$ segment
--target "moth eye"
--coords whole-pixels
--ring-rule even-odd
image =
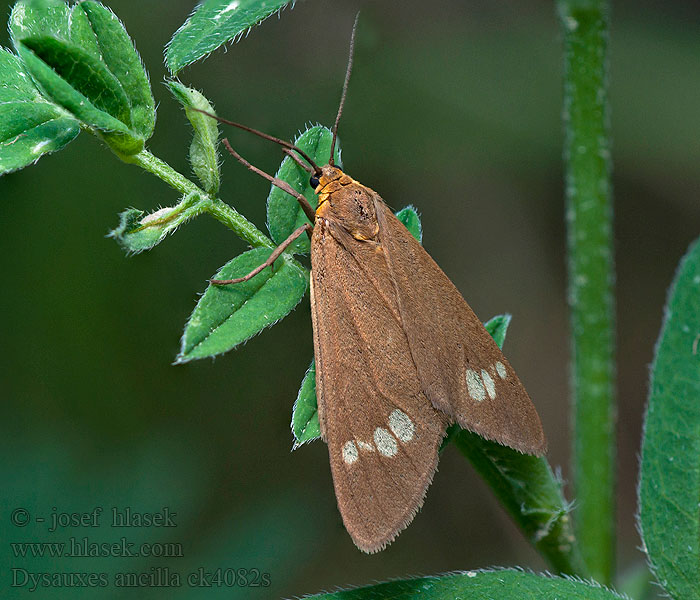
[[[313,174],[310,178],[309,182],[310,184],[314,189],[319,185],[320,181],[319,177]]]

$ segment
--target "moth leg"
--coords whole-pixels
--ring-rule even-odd
[[[312,222],[314,222],[315,216],[315,212],[305,197],[294,189],[286,182],[278,178],[272,176],[259,169],[251,164],[235,151],[229,142],[225,137],[222,142],[229,152],[233,156],[248,169],[261,176],[271,182],[272,184],[296,198],[307,217]]]
[[[271,267],[275,261],[293,241],[305,232],[310,233],[313,228],[309,223],[306,223],[299,227],[272,252],[266,261],[244,276],[239,278],[226,280],[220,280],[212,279],[209,283],[216,285],[225,285],[239,283],[249,280],[269,266]]]

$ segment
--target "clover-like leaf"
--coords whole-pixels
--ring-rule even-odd
[[[652,570],[665,591],[678,600],[698,600],[700,596],[700,315],[700,240],[694,243],[680,263],[667,300],[664,319],[651,372],[651,378],[643,441],[639,491],[640,527]]]
[[[36,88],[17,57],[4,49],[0,49],[0,175],[22,168],[36,161],[45,154],[59,150],[75,138],[79,132],[79,122],[63,109],[45,99]]]
[[[69,9],[65,3],[54,0],[20,0],[13,8],[10,19],[10,28],[13,44],[25,67],[46,97],[82,123],[96,131],[117,152],[128,155],[139,152],[152,133],[155,121],[155,106],[146,74],[130,38],[117,18],[110,10],[96,2],[85,0]]]
[[[130,111],[128,123],[133,131],[137,132],[146,140],[150,138],[155,126],[155,103],[145,69],[131,39],[122,23],[112,11],[97,2],[87,0],[81,2],[74,7],[72,14],[72,26],[78,21],[78,16],[85,24],[85,33],[89,34],[90,29],[94,35],[95,48],[111,73],[117,78],[129,101]],[[75,44],[76,37],[74,32],[72,37]],[[87,17],[86,21],[81,18],[83,14]]]
[[[299,302],[308,288],[308,272],[302,267],[293,263],[283,255],[276,260],[272,268],[266,268],[248,281],[230,285],[210,285],[200,299],[187,324],[182,338],[181,350],[175,362],[181,363],[196,359],[214,356],[230,350],[286,316]],[[265,261],[273,251],[268,248],[257,248],[239,255],[228,263],[215,275],[214,279],[234,279],[246,275]]]
[[[270,234],[275,243],[280,244],[293,232],[302,225],[309,222],[297,200],[287,193],[272,185],[267,202],[267,223]],[[330,148],[332,141],[332,131],[325,127],[317,125],[308,129],[294,140],[294,145],[303,151],[319,166],[327,164],[330,157]],[[303,194],[313,208],[317,207],[318,199],[309,181],[309,173],[303,169],[289,157],[285,157],[275,176],[285,181],[293,188]],[[307,254],[310,248],[308,236],[300,236],[290,247],[290,251],[294,253]],[[342,168],[339,143],[336,141],[335,163]]]
[[[172,75],[176,74],[187,65],[206,56],[227,42],[237,40],[252,27],[292,2],[289,0],[204,0],[197,7],[188,19],[177,31],[169,43],[166,52],[166,64]]]

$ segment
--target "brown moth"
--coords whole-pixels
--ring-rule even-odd
[[[224,139],[225,146],[240,162],[296,198],[313,224],[299,227],[265,262],[242,279],[212,281],[216,284],[229,284],[247,280],[271,264],[298,235],[311,232],[311,308],[316,369],[316,389],[321,436],[328,446],[337,503],[347,530],[359,549],[371,553],[383,549],[408,525],[420,508],[437,466],[439,448],[448,425],[452,423],[521,452],[541,456],[547,447],[538,414],[512,367],[455,286],[377,194],[343,172],[333,161],[335,140],[352,64],[352,40],[350,58],[334,130],[329,163],[321,168],[292,144],[227,120],[213,117],[281,144],[290,157],[312,174],[310,180],[319,200],[315,211],[301,194],[286,183],[248,164]]]
[[[311,305],[316,363],[317,399],[322,438],[327,442],[337,500],[346,528],[359,548],[369,553],[384,549],[411,521],[421,505],[436,468],[439,448],[447,425],[455,422],[466,429],[527,454],[542,455],[547,447],[540,421],[530,398],[506,358],[450,280],[377,194],[330,164],[323,167],[316,190],[319,200],[311,242]]]

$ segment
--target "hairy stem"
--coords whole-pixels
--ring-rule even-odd
[[[556,573],[586,577],[588,573],[580,555],[578,546],[574,537],[569,516],[569,506],[564,497],[560,479],[555,475],[546,459],[522,454],[514,450],[487,440],[465,430],[458,430],[452,437],[456,446],[469,459],[476,470],[488,484],[526,537],[535,547]]]
[[[192,216],[207,212],[228,227],[242,239],[254,247],[262,247],[275,248],[274,243],[242,215],[229,205],[217,198],[213,198],[191,181],[175,170],[163,161],[144,149],[143,151],[131,156],[120,156],[125,162],[137,165],[156,176],[184,195],[197,194],[200,199],[187,209]]]
[[[574,427],[573,467],[576,502],[575,527],[582,554],[592,577],[608,585],[611,581],[614,561],[615,419],[614,379],[615,375],[614,340],[614,261],[612,248],[613,222],[610,176],[611,172],[607,70],[608,66],[609,8],[607,0],[558,0],[557,4],[565,45],[564,102],[569,298],[572,339],[572,414]]]

